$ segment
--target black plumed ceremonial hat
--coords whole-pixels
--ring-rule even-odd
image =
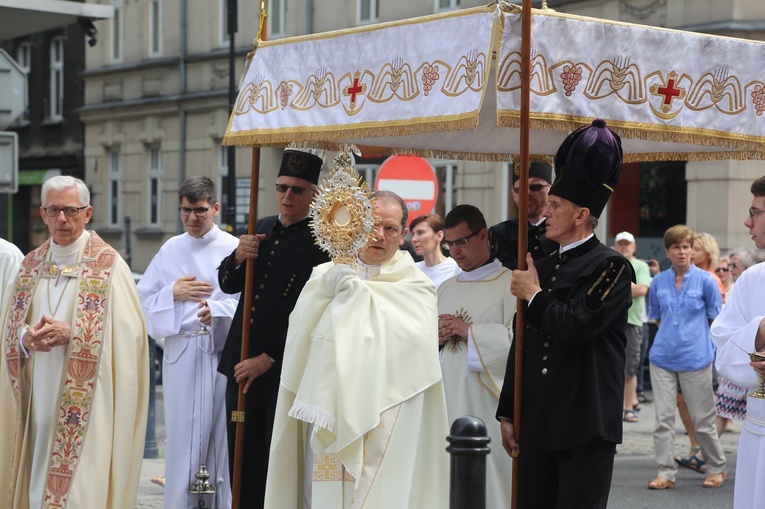
[[[588,208],[593,216],[599,217],[619,180],[622,168],[623,154],[620,137],[610,129],[602,119],[595,119],[590,126],[579,128],[569,135],[560,146],[555,158],[555,167],[556,177],[549,194],[561,197],[574,203],[579,206]]]

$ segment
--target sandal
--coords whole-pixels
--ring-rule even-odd
[[[674,460],[679,466],[693,470],[699,473],[706,473],[707,466],[705,460],[700,459],[697,455],[693,454],[687,457],[675,457]]]
[[[650,481],[647,486],[649,490],[660,490],[671,489],[676,487],[676,481],[671,481],[666,478],[662,476],[658,476],[658,477]]]
[[[722,487],[727,476],[727,473],[723,473],[721,474],[709,474],[704,481],[702,485],[705,488],[718,488]]]
[[[639,420],[638,416],[636,411],[629,409],[625,409],[627,410],[623,410],[624,415],[623,416],[623,420],[624,422],[633,423],[637,423]]]
[[[151,478],[151,482],[158,485],[162,487],[165,487],[165,477],[163,474],[162,476]]]

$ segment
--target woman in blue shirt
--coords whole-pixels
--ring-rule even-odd
[[[683,224],[667,229],[664,238],[666,253],[673,265],[653,279],[650,290],[649,318],[657,320],[658,330],[649,355],[651,366],[651,380],[655,398],[656,420],[654,431],[655,456],[659,467],[658,476],[648,484],[648,489],[661,489],[674,488],[677,468],[673,459],[677,388],[681,388],[686,404],[693,420],[702,452],[707,462],[707,476],[702,486],[713,488],[722,486],[726,470],[726,460],[715,429],[715,403],[712,385],[712,365],[714,358],[714,348],[708,327],[721,309],[721,296],[713,277],[709,273],[694,266],[691,262],[693,231]]]

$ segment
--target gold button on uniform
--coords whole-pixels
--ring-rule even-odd
[[[260,296],[259,295],[255,295],[254,298],[254,300],[259,300]]]
[[[261,290],[264,289],[264,284],[260,284],[259,286],[259,290],[260,288]]]
[[[544,347],[547,348],[550,346],[550,343],[546,341],[544,344]]]
[[[543,361],[547,361],[549,357],[548,355],[544,355],[542,358]]]
[[[279,239],[278,241],[277,239],[274,243],[275,245],[279,245],[280,243]]]
[[[551,279],[552,282],[554,282],[558,279],[557,278],[556,276],[552,276]]]
[[[548,371],[547,368],[543,368],[542,370],[542,374],[544,375],[547,374]]]

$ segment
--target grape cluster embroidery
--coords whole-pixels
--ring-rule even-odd
[[[573,65],[566,65],[563,69],[561,76],[564,86],[566,96],[569,98],[578,85],[582,78],[582,70],[581,66]]]
[[[753,88],[752,95],[753,102],[756,113],[757,116],[761,116],[765,110],[765,88],[760,83]]]
[[[283,83],[282,84],[279,92],[281,108],[283,111],[289,103],[289,98],[293,92],[293,84]]]
[[[426,64],[423,69],[422,78],[424,93],[425,96],[427,96],[431,90],[433,86],[440,77],[438,72],[439,70],[438,65],[430,65]]]

